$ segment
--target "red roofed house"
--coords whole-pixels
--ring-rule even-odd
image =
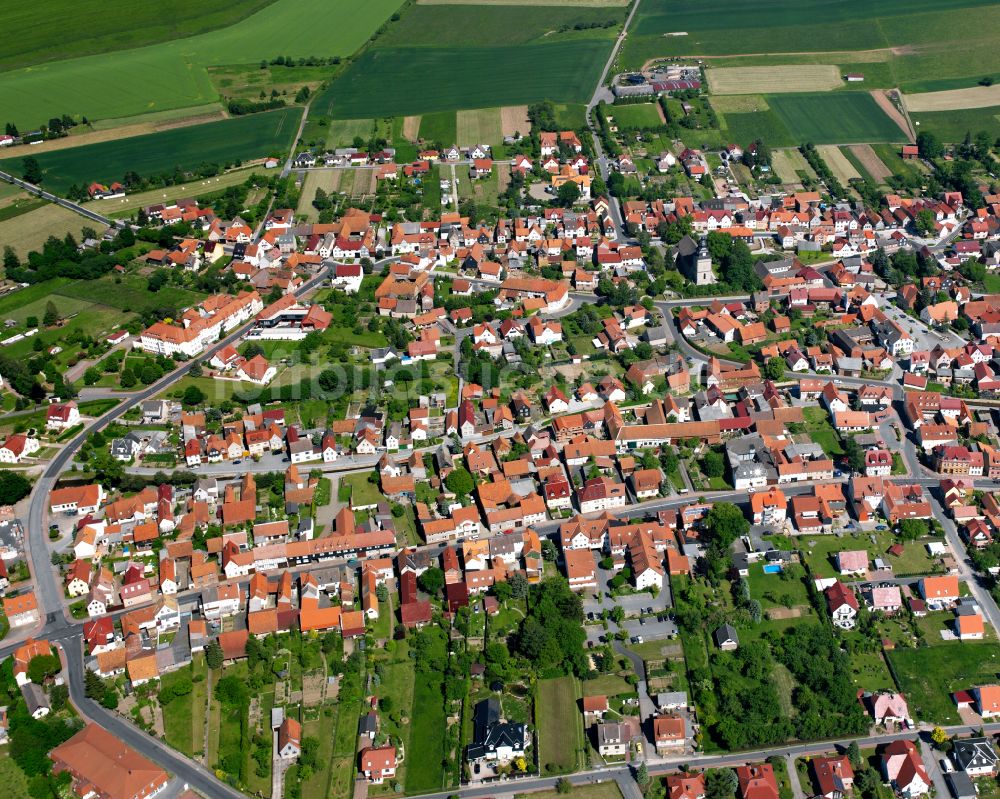
[[[396,774],[397,760],[395,747],[390,746],[375,748],[365,748],[360,755],[360,770],[371,784],[382,784],[386,778],[392,778]]]
[[[750,765],[740,766],[735,769],[737,775],[740,799],[779,799],[778,785],[771,765],[767,763],[756,765]]]

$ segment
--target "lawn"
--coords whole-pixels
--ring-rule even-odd
[[[874,692],[882,690],[895,690],[896,686],[881,651],[869,652],[861,651],[859,647],[850,655],[850,665],[853,684],[858,688],[868,691]]]
[[[177,697],[166,706],[163,711],[164,730],[167,743],[190,758],[195,750],[193,715],[195,697],[193,692],[182,696]],[[174,672],[166,673],[161,676],[160,685],[161,690],[172,686],[182,679],[187,679],[191,678],[191,671],[188,667]],[[199,749],[201,744],[200,739],[197,743]]]
[[[253,15],[246,14],[250,8],[263,5],[259,0],[242,0],[214,13],[217,27],[226,19],[239,20],[236,24],[196,36],[164,41],[163,27],[173,20],[174,8],[166,15],[159,6],[144,13],[154,16],[160,26],[142,34],[156,44],[53,62],[42,68],[16,70],[0,74],[0,108],[19,109],[17,117],[10,119],[25,131],[57,115],[86,116],[91,119],[126,117],[156,111],[202,105],[219,99],[206,69],[212,65],[251,64],[281,56],[298,57],[348,55],[356,51],[400,5],[399,0],[375,0],[360,7],[345,0],[277,0]],[[133,3],[109,16],[103,6],[95,11],[95,0],[89,0],[75,7],[73,18],[86,17],[131,45],[127,32],[141,5]],[[49,58],[54,51],[67,52],[67,31],[75,28],[46,4],[25,20],[32,25],[37,18],[47,17],[45,29],[54,33],[39,35],[26,47],[14,49],[14,53],[32,52],[48,38]],[[193,0],[184,0],[183,5],[191,9]],[[105,44],[93,53],[111,49]],[[70,0],[59,0],[59,8]],[[12,13],[5,9],[5,20]]]
[[[538,733],[538,761],[542,774],[568,773],[577,770],[581,735],[580,727],[581,717],[577,705],[577,686],[573,677],[567,676],[553,679],[540,680],[537,685],[537,695],[535,703],[536,726]]]
[[[966,690],[977,685],[995,682],[1000,665],[1000,646],[989,643],[965,643],[950,644],[946,655],[940,646],[913,649],[898,648],[887,653],[899,682],[900,689],[907,698],[911,713],[915,719],[941,724],[956,724],[961,722],[950,693],[959,690]]]
[[[651,128],[660,127],[664,125],[655,103],[638,103],[634,104],[615,105],[608,108],[607,113],[614,118],[614,124],[620,128]]]
[[[814,442],[819,444],[830,458],[835,458],[844,453],[837,434],[829,420],[829,415],[825,409],[818,406],[811,406],[804,409],[804,413],[807,432]]]
[[[222,121],[180,128],[119,140],[38,154],[37,159],[42,169],[44,187],[56,192],[65,192],[72,184],[86,184],[94,180],[108,182],[121,179],[130,170],[146,176],[170,172],[177,166],[191,170],[204,163],[228,164],[274,154],[285,155],[297,130],[302,111],[299,107],[292,107],[272,112],[238,117]],[[0,168],[19,175],[22,171],[21,156],[0,160]]]
[[[350,499],[352,507],[364,507],[386,501],[377,485],[368,482],[368,472],[348,475],[342,478],[340,484],[341,488],[349,487],[351,492]]]
[[[886,554],[889,547],[896,542],[894,537],[888,530],[883,532],[817,536],[798,536],[798,545],[803,553],[803,557],[813,575],[819,578],[827,578],[839,576],[832,562],[832,556],[839,551],[866,550],[871,558],[878,556],[884,557],[892,564],[894,572],[897,576],[904,576],[933,573],[935,569],[935,562],[927,552],[923,541],[903,542],[904,552],[898,557]],[[876,543],[872,544],[871,535],[876,536]]]
[[[407,767],[405,789],[407,794],[428,792],[442,790],[443,768],[442,760],[447,722],[445,714],[442,690],[443,676],[437,673],[421,673],[414,685],[411,717],[409,728],[411,745],[407,757]]]
[[[835,144],[865,142],[904,141],[908,137],[878,106],[870,94],[863,92],[838,92],[832,93],[778,94],[768,96],[768,103],[798,142],[811,142],[815,144]]]
[[[617,674],[604,674],[594,679],[584,681],[581,685],[583,695],[588,696],[600,695],[611,696],[624,693],[632,693],[636,689],[631,685],[622,677]]]
[[[764,574],[762,563],[755,563],[750,565],[748,581],[751,597],[761,603],[761,607],[766,611],[771,608],[786,607],[809,606],[809,599],[807,589],[802,579],[786,578],[781,574]]]
[[[598,79],[611,42],[604,40],[583,40],[509,46],[453,47],[406,47],[376,48],[367,50],[313,102],[313,112],[340,118],[421,114],[425,112],[524,104],[549,99],[565,102],[584,102],[588,100]],[[546,80],[539,82],[537,70],[540,63],[545,63]]]
[[[797,143],[782,119],[771,107],[755,112],[729,113],[719,114],[719,123],[723,130],[728,131],[728,137],[737,143],[746,146],[756,139],[761,139],[772,147],[790,147]]]

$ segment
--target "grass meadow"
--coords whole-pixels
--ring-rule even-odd
[[[245,16],[248,7],[265,5],[244,0],[228,6],[224,15],[241,21],[208,33],[161,42],[162,27],[149,39],[160,43],[123,50],[103,44],[93,54],[0,73],[0,108],[18,110],[13,119],[23,130],[42,123],[54,115],[67,114],[95,119],[129,116],[208,103],[219,99],[206,70],[212,66],[253,63],[281,55],[295,57],[348,55],[356,51],[399,6],[401,0],[373,0],[359,7],[345,0],[276,0],[252,15]],[[50,34],[44,34],[51,47],[65,50],[67,25],[63,14],[52,14],[51,4],[33,6],[33,20],[51,15]],[[100,24],[116,32],[130,27],[130,20],[108,12],[102,5],[99,11],[82,11],[102,18]],[[174,12],[157,7],[151,12],[163,21],[173,17]],[[94,0],[87,0],[79,6],[85,10],[95,5]],[[142,4],[129,4],[129,16],[135,11]],[[70,0],[57,0],[60,6],[68,5]],[[183,0],[186,8],[195,5],[189,0]],[[3,18],[14,12],[5,9]],[[41,37],[32,46],[40,46]],[[241,13],[231,13],[235,6]]]
[[[616,125],[621,128],[649,128],[658,127],[664,124],[656,105],[652,103],[615,105],[608,108],[607,113],[612,116]]]
[[[964,140],[966,133],[974,135],[980,131],[987,131],[994,135],[1000,125],[1000,105],[991,107],[910,114],[919,131],[930,131],[946,142],[959,143]]]
[[[581,718],[577,708],[577,690],[574,677],[569,676],[552,679],[540,680],[537,687],[538,694],[535,706],[539,745],[538,761],[542,774],[573,772],[578,766],[578,750],[581,738],[580,727]]]
[[[590,40],[512,46],[464,47],[412,47],[374,48],[366,51],[314,101],[313,112],[348,119],[370,116],[390,116],[529,103],[549,99],[562,102],[584,103],[589,99],[611,45],[610,40]],[[539,67],[544,63],[545,80],[539,80]]]
[[[276,111],[154,133],[125,139],[38,154],[37,158],[43,171],[45,188],[61,193],[74,184],[84,184],[94,181],[108,182],[121,179],[126,171],[132,170],[146,176],[168,172],[179,166],[183,169],[195,168],[202,163],[225,163],[263,157],[272,154],[286,154],[297,129],[302,112],[301,108],[291,107]],[[22,156],[0,160],[0,168],[15,174],[21,174]]]

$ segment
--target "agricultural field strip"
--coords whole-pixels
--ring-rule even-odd
[[[816,148],[820,155],[838,180],[840,180],[845,186],[850,179],[858,179],[862,176],[847,159],[842,153],[840,148],[834,145],[821,145]]]
[[[64,191],[74,183],[84,185],[95,180],[107,182],[121,180],[126,171],[132,170],[144,176],[173,171],[175,166],[192,169],[205,162],[222,164],[239,160],[250,160],[272,154],[286,156],[303,110],[297,106],[276,111],[134,137],[118,142],[108,142],[42,154],[38,156],[46,187],[56,191]],[[0,161],[0,168],[17,173],[21,167],[21,157],[13,157]]]
[[[828,91],[842,87],[844,82],[837,67],[833,65],[812,64],[780,66],[710,67],[705,71],[711,92],[722,95],[761,94],[784,92]]]
[[[932,112],[1000,106],[1000,84],[989,86],[979,86],[971,88],[903,95],[903,99],[908,111],[913,112]]]
[[[863,167],[871,176],[877,182],[882,183],[894,173],[882,162],[874,151],[870,145],[860,144],[858,145],[851,145],[849,149],[853,155],[857,158]]]

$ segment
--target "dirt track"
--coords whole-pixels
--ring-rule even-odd
[[[892,102],[884,90],[872,90],[870,94],[883,111],[887,114],[907,136],[909,141],[915,141],[916,135],[908,120]]]

